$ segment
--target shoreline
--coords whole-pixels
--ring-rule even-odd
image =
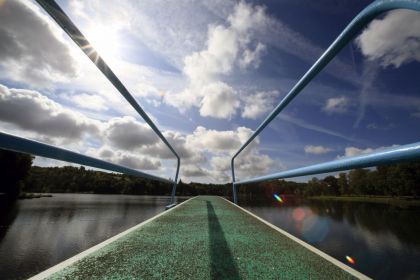
[[[48,193],[22,193],[17,197],[20,201],[20,199],[31,199],[36,198],[49,197],[53,197],[53,195]]]
[[[339,201],[358,202],[377,203],[394,205],[407,206],[420,206],[420,199],[412,197],[400,197],[378,196],[314,196],[310,197],[305,197],[310,200],[329,201]]]

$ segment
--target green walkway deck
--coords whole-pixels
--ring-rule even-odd
[[[34,278],[63,279],[353,279],[366,277],[343,265],[337,266],[334,259],[328,260],[311,250],[305,247],[222,198],[209,196],[199,196],[187,201],[144,224],[138,226],[106,245],[102,244],[99,249],[95,248],[38,275]]]

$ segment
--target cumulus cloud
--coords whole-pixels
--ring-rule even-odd
[[[396,10],[390,12],[382,19],[377,19],[373,21],[369,25],[356,40],[361,52],[370,59],[376,59],[380,61],[383,67],[391,66],[398,67],[405,63],[412,61],[420,61],[420,15],[417,11],[405,10]]]
[[[189,85],[181,92],[165,96],[165,102],[184,110],[194,106],[200,108],[200,115],[210,117],[228,119],[234,115],[240,103],[237,91],[221,79],[230,74],[235,68],[244,69],[251,67],[255,68],[259,66],[261,57],[265,50],[265,45],[257,41],[252,37],[255,30],[265,24],[267,15],[262,7],[258,6],[252,6],[241,1],[235,7],[233,13],[229,16],[227,21],[228,25],[211,25],[208,30],[208,35],[206,48],[201,51],[195,52],[185,57],[183,71],[189,80]]]
[[[55,144],[57,139],[68,140],[73,150],[81,152],[129,167],[144,170],[167,170],[164,172],[172,172],[161,161],[174,158],[173,154],[147,125],[130,116],[116,117],[106,121],[101,121],[77,112],[72,111],[37,91],[20,89],[10,89],[0,84],[0,122],[3,127],[12,126],[21,135]],[[181,157],[183,165],[183,176],[190,177],[204,177],[212,181],[225,182],[230,179],[228,170],[231,155],[250,137],[253,131],[246,127],[239,127],[234,130],[216,130],[198,126],[191,134],[185,134],[169,130],[163,131],[164,135]],[[260,153],[258,149],[259,142],[258,137],[241,155],[236,162],[238,176],[250,176],[262,174],[269,171],[274,165],[274,161],[268,156]],[[212,168],[202,167],[207,164]]]
[[[258,62],[265,47],[262,43],[256,42],[254,47],[252,47],[252,34],[255,29],[260,27],[265,24],[265,20],[267,16],[264,9],[259,6],[253,6],[240,2],[235,7],[234,11],[228,18],[229,26],[219,25],[209,27],[207,45],[206,49],[192,54],[186,57],[184,61],[184,73],[194,82],[204,83],[216,79],[222,74],[227,74],[231,73],[235,66],[239,63],[245,68],[253,64],[258,66]]]
[[[237,94],[233,88],[224,83],[220,82],[216,82],[208,85],[203,88],[203,93],[204,97],[201,102],[200,113],[201,116],[208,116],[217,118],[230,119],[235,113],[240,104],[239,100],[237,98]]]
[[[320,154],[324,154],[329,152],[333,150],[332,149],[327,147],[321,146],[308,145],[304,147],[305,154],[306,153],[319,155]]]
[[[108,145],[117,149],[122,149],[128,152],[135,152],[142,155],[159,158],[160,159],[175,159],[174,155],[170,150],[148,125],[140,122],[129,116],[113,118],[104,125],[104,140]],[[187,136],[180,134],[182,133],[167,130],[162,133],[168,141],[174,148],[185,163],[193,162],[194,163],[205,162],[206,160],[201,150],[194,146],[188,146],[187,140]]]
[[[88,109],[96,111],[103,111],[109,109],[107,108],[105,99],[102,96],[93,94],[82,93],[80,94],[75,94],[67,97],[66,99],[70,101],[77,106],[81,108]]]
[[[207,170],[200,167],[196,165],[192,165],[188,164],[182,166],[182,175],[186,177],[208,177],[210,174],[211,173]]]
[[[46,136],[77,140],[82,139],[83,135],[87,133],[94,135],[98,135],[100,130],[100,122],[90,119],[79,113],[67,109],[37,91],[21,89],[10,89],[0,84],[0,121],[12,124],[20,128],[40,133]]]
[[[55,24],[47,17],[42,14],[36,6],[29,1],[17,1],[5,1],[0,10],[0,72],[2,76],[12,80],[38,86],[45,86],[57,81],[61,82],[77,76],[77,66],[75,61],[72,56],[68,45],[64,42],[60,32]]]
[[[230,157],[249,137],[252,133],[251,129],[244,127],[239,127],[235,130],[227,131],[208,129],[202,126],[198,126],[191,134],[182,134],[178,132],[170,131],[165,131],[164,135],[173,146],[180,156],[182,161],[182,174],[187,181],[189,177],[204,177],[213,181],[224,182],[229,179]],[[111,119],[105,127],[105,140],[109,144],[109,148],[101,151],[100,156],[109,158],[119,163],[127,165],[128,159],[122,156],[131,153],[137,153],[140,155],[158,159],[173,159],[174,157],[172,153],[161,140],[150,136],[154,136],[153,132],[144,125],[130,117]],[[274,161],[268,156],[260,153],[258,149],[259,140],[257,139],[243,153],[236,163],[238,171],[238,175],[250,176],[259,175],[269,171],[274,165]],[[200,165],[210,162],[211,169],[204,168]],[[121,153],[116,155],[111,151],[123,149]],[[143,163],[143,169],[146,169],[147,165]],[[135,165],[131,161],[131,166]]]
[[[239,178],[247,178],[264,175],[266,174],[276,165],[274,160],[269,157],[268,155],[262,154],[256,151],[255,151],[242,158],[239,158],[234,167],[238,169],[237,173]],[[279,169],[285,169],[281,163],[277,163]]]
[[[350,99],[346,97],[342,96],[342,97],[331,98],[327,99],[325,106],[321,109],[325,112],[330,113],[344,113],[348,111],[350,104]]]
[[[174,148],[178,154],[182,159],[183,164],[196,163],[202,163],[208,161],[204,154],[202,150],[198,149],[197,147],[188,145],[187,140],[190,134],[186,135],[181,134],[181,133],[168,130],[163,132],[164,136],[168,141]],[[152,145],[147,146],[143,146],[139,151],[143,154],[153,156],[157,156],[164,159],[173,159],[174,155],[162,141],[158,141],[158,142]]]
[[[134,155],[131,153],[119,150],[116,151],[110,147],[106,146],[102,146],[102,147],[98,149],[92,148],[88,150],[88,154],[92,156],[102,158],[100,159],[106,160],[131,168],[145,170],[157,170],[161,167],[161,163],[159,159],[149,157],[145,157],[141,155]]]
[[[249,138],[253,131],[245,127],[239,127],[235,130],[229,131],[220,131],[208,129],[200,126],[194,131],[192,135],[187,136],[187,145],[192,146],[212,154],[210,161],[211,170],[206,174],[217,181],[226,181],[230,174],[230,165],[231,157],[244,142]],[[258,149],[259,139],[257,138],[247,147],[235,161],[235,165],[237,172],[238,178],[241,178],[260,175],[267,173],[274,167],[278,165],[267,155],[260,153]]]
[[[132,117],[127,116],[120,118],[114,118],[109,121],[105,130],[105,137],[108,142],[112,145],[126,150],[132,150],[147,145],[151,145],[156,143],[160,141],[158,137],[150,127],[146,124],[141,123],[137,121]]]
[[[365,148],[365,149],[354,147],[347,147],[346,146],[344,155],[340,156],[338,156],[338,158],[349,157],[355,156],[363,154],[368,154],[374,152],[381,151],[379,150],[384,150],[390,148],[396,147],[400,146],[395,144],[393,145],[384,147],[374,148]]]
[[[21,89],[10,89],[0,84],[0,122],[23,130],[18,134],[29,136],[48,143],[55,144],[59,140],[71,145],[77,151],[83,151],[86,145],[89,154],[132,168],[148,170],[155,170],[161,167],[158,155],[146,157],[139,155],[134,155],[127,150],[144,145],[154,144],[159,140],[154,134],[152,130],[141,123],[136,121],[132,117],[114,118],[107,122],[102,122],[88,117],[80,113],[68,109],[37,91]],[[126,150],[120,150],[106,145],[96,148],[90,147],[91,143],[81,142],[92,136],[109,144]],[[76,145],[75,141],[81,144]]]
[[[200,126],[198,126],[192,134],[187,136],[186,141],[188,146],[194,147],[214,153],[228,152],[232,152],[236,150],[249,138],[252,133],[251,129],[244,127],[239,127],[235,130],[223,131],[213,130]],[[254,141],[257,145],[258,141]]]
[[[279,95],[279,91],[273,90],[275,91],[269,91],[257,92],[256,94],[248,95],[243,98],[244,104],[244,108],[241,115],[243,118],[256,119],[260,117],[266,113],[270,112],[274,107],[275,98]]]
[[[285,167],[280,163],[276,162],[271,158],[268,155],[262,154],[256,149],[254,149],[245,155],[242,155],[235,159],[235,168],[237,179],[249,178],[266,174],[275,167],[282,169]],[[210,162],[212,167],[215,171],[225,175],[230,174],[231,166],[231,156],[213,156]]]

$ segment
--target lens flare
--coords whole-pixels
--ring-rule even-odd
[[[305,213],[303,209],[301,208],[297,208],[293,210],[292,215],[294,220],[299,222],[303,220],[305,217]]]
[[[273,194],[274,197],[278,202],[283,203],[283,202],[282,198],[278,195],[277,194]]]
[[[351,257],[350,256],[346,256],[346,260],[350,263],[354,265],[355,264],[355,260]]]

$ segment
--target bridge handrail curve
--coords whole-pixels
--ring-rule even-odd
[[[338,53],[346,45],[369,23],[379,15],[385,12],[396,9],[407,9],[420,11],[420,0],[376,0],[361,11],[348,25],[329,47],[311,67],[265,119],[253,133],[250,137],[231,158],[232,183],[233,199],[236,204],[237,202],[237,194],[236,185],[241,184],[241,181],[236,183],[235,176],[234,160],[265,128],[306,86]],[[273,175],[277,175],[280,173],[275,173],[275,174],[263,176],[266,180],[280,178]],[[381,162],[379,161],[364,165],[364,167],[375,166],[369,164],[381,164]],[[253,180],[250,179],[245,181],[250,184]]]

